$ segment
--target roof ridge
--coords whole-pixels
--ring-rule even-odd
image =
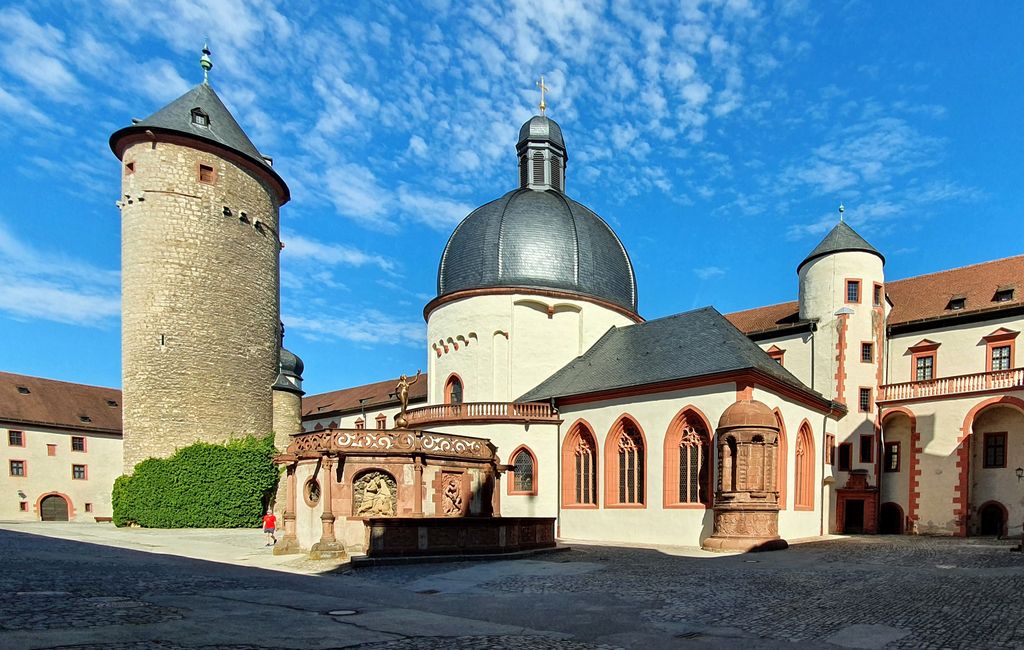
[[[49,378],[4,371],[0,371],[0,377],[5,376],[9,376],[13,378],[19,378],[50,383],[55,383],[73,386],[77,386],[95,389],[111,390],[120,392],[122,389],[118,387],[104,386]]]
[[[725,316],[744,313],[750,311],[756,311],[766,309],[773,307],[779,307],[793,303],[799,304],[799,300],[789,300],[776,303],[743,309],[731,312],[730,312]]]
[[[1019,255],[1010,256],[993,260],[972,263],[961,266],[907,277],[893,280],[886,281],[889,285],[927,277],[964,270],[976,267],[1014,260],[1019,258],[1024,259],[1024,254],[1017,254]]]

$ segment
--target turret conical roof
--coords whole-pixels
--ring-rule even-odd
[[[855,231],[845,221],[840,221],[798,266],[798,270],[808,263],[820,257],[843,251],[861,251],[870,253],[879,257],[884,264],[885,260],[883,255]]]

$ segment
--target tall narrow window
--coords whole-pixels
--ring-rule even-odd
[[[645,451],[642,436],[634,423],[624,418],[617,426],[619,434],[611,438],[606,458],[610,472],[607,480],[613,483],[607,487],[615,489],[609,495],[611,502],[623,505],[642,505],[645,501]]]
[[[984,441],[984,451],[983,468],[1006,468],[1006,440],[1007,436],[1006,432],[997,432],[995,433],[985,433],[983,437]]]
[[[463,400],[463,385],[459,377],[453,374],[446,383],[445,392],[445,403],[455,405],[462,404]]]
[[[522,448],[514,454],[511,461],[513,468],[513,473],[510,494],[518,494],[529,495],[536,494],[536,460],[532,453],[526,448]]]
[[[874,456],[873,452],[874,448],[874,435],[860,435],[860,450],[859,454],[861,463],[872,463],[874,460]]]
[[[915,357],[915,381],[929,381],[934,379],[934,371],[935,359],[934,355],[922,355]]]
[[[528,157],[524,155],[520,157],[519,176],[520,174],[520,187],[526,187],[528,184]]]
[[[872,342],[863,342],[861,346],[861,361],[866,363],[870,363],[874,361],[874,350]]]
[[[995,346],[991,348],[991,371],[1009,370],[1011,367],[1011,345],[1003,345],[1001,346]]]
[[[859,391],[858,408],[860,412],[864,412],[866,413],[871,411],[872,392],[872,388],[860,388]]]
[[[900,472],[900,442],[888,442],[885,446],[884,471],[887,472]]]
[[[590,431],[583,424],[577,424],[570,432],[565,441],[563,448],[562,493],[563,505],[570,507],[577,506],[597,506],[597,485],[596,440]]]
[[[841,443],[838,448],[838,469],[841,471],[850,471],[852,468],[852,443]]]
[[[386,416],[381,412],[375,419],[377,429],[382,430],[386,429],[386,424],[387,420]]]
[[[846,280],[846,303],[860,303],[860,289],[861,285],[860,280]]]
[[[676,417],[666,436],[665,459],[666,505],[710,505],[710,437],[702,419],[694,412],[687,410]]]
[[[558,191],[562,191],[561,182],[561,157],[556,155],[551,155],[551,182],[552,188]]]
[[[883,291],[883,287],[881,284],[875,283],[873,289],[873,305],[877,307],[882,305]]]
[[[812,434],[806,423],[801,427],[797,437],[796,454],[796,484],[795,507],[799,510],[809,510],[814,508],[815,455]]]
[[[538,151],[533,154],[533,183],[536,185],[545,185],[544,154]]]

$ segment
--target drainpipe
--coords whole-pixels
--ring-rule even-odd
[[[819,499],[820,508],[821,512],[820,517],[819,536],[824,536],[826,528],[825,522],[827,515],[824,498],[827,488],[826,482],[822,479],[821,484]],[[825,447],[825,443],[827,431],[828,413],[823,416],[822,438],[823,444],[823,451],[822,460],[826,459],[827,450]],[[822,465],[824,476],[824,461]],[[832,505],[830,500],[830,507]]]
[[[561,452],[562,440],[561,421],[556,426],[556,452],[555,456],[556,472],[556,489],[555,493],[556,501],[556,526],[555,535],[556,539],[561,538],[560,523],[561,525],[561,507],[562,473]],[[553,414],[557,414],[556,402],[554,398],[550,398],[550,402]]]
[[[817,323],[813,322],[810,327],[811,334],[810,335],[810,381],[810,386],[812,390],[815,390],[815,342],[817,327]]]

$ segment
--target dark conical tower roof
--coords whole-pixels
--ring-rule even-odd
[[[282,204],[289,200],[289,192],[285,183],[255,146],[210,85],[204,81],[148,117],[112,134],[109,143],[112,150],[120,157],[119,143],[127,136],[149,132],[184,136],[214,145],[238,155],[255,164],[260,171],[270,174],[283,188]]]
[[[845,251],[861,251],[873,254],[879,257],[884,264],[885,260],[883,255],[848,225],[845,221],[840,221],[798,266],[798,272],[803,266],[816,259],[830,254]]]

